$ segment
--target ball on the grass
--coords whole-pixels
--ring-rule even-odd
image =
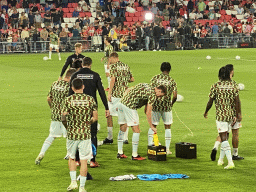
[[[48,58],[46,55],[44,58],[43,56],[43,60],[46,60],[44,61],[48,60]]]
[[[206,56],[206,59],[209,60],[211,59],[211,56],[207,55],[209,56]]]
[[[240,60],[240,56],[236,56],[236,60]]]
[[[180,102],[181,102],[185,99],[184,98],[182,95],[178,94],[177,95],[177,100],[175,101]]]
[[[245,85],[241,83],[239,83],[238,86],[239,90],[244,90],[245,89]]]

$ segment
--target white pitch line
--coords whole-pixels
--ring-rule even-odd
[[[218,59],[222,59],[225,60],[223,59],[230,60],[235,60],[237,59],[227,58],[216,58]],[[256,60],[251,60],[245,59],[241,59],[239,60],[250,61],[256,61]]]

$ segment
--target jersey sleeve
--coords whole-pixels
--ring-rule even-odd
[[[151,78],[150,82],[152,87],[156,87],[156,83],[155,78],[156,80],[155,76]]]
[[[173,79],[172,87],[173,91],[177,91],[177,84]]]
[[[212,85],[210,89],[209,97],[213,99],[215,99],[216,93],[216,85]]]
[[[110,77],[117,77],[117,70],[115,66],[114,65],[110,65]]]
[[[60,76],[61,78],[63,76],[68,67],[68,66],[72,64],[72,58],[69,56],[66,61],[65,64],[62,69]]]
[[[65,113],[69,113],[70,109],[69,111],[68,104],[68,98],[66,98],[63,104],[62,113],[62,114]]]
[[[95,102],[94,98],[92,98],[93,100],[93,104],[92,111],[97,111],[98,107],[96,101]]]
[[[148,100],[148,104],[149,104],[153,105],[155,101],[157,98],[154,92],[152,93],[151,93]]]

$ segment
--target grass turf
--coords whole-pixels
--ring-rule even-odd
[[[194,132],[194,137],[187,135],[190,133],[178,119],[174,112],[174,122],[172,126],[172,138],[171,151],[174,151],[175,143],[182,141],[196,143],[198,149],[197,154],[199,158],[190,160],[176,158],[175,154],[168,156],[167,162],[156,162],[148,160],[139,162],[131,161],[131,145],[132,131],[129,132],[130,145],[124,145],[124,151],[128,158],[121,160],[116,159],[117,149],[117,136],[118,130],[117,119],[114,117],[114,144],[99,147],[97,159],[101,166],[95,169],[88,168],[94,179],[86,182],[86,190],[91,191],[185,191],[254,191],[256,174],[255,168],[256,164],[255,159],[255,118],[256,94],[255,81],[256,69],[255,64],[256,58],[254,49],[225,49],[221,50],[207,50],[160,52],[139,52],[119,53],[120,59],[131,67],[135,80],[130,86],[143,82],[148,83],[152,77],[160,72],[160,64],[165,61],[169,61],[172,66],[171,76],[175,79],[178,85],[178,93],[184,96],[184,101],[173,106],[180,119]],[[50,192],[65,191],[70,182],[67,160],[62,160],[66,153],[65,146],[65,139],[61,138],[55,140],[47,152],[40,166],[35,166],[34,161],[40,150],[44,141],[49,134],[50,116],[50,110],[46,101],[46,96],[53,81],[57,80],[68,53],[61,53],[62,61],[58,61],[57,54],[53,53],[51,61],[43,61],[43,57],[48,54],[28,54],[0,55],[1,87],[0,117],[1,129],[0,181],[1,191],[23,191]],[[245,90],[240,92],[240,96],[242,104],[243,126],[240,131],[239,155],[246,157],[243,161],[235,161],[236,170],[226,170],[217,166],[217,162],[210,161],[210,153],[217,135],[215,123],[215,108],[211,109],[207,120],[202,117],[208,98],[210,86],[216,81],[219,68],[229,63],[234,64],[235,72],[234,80],[245,84]],[[157,174],[177,173],[188,174],[190,179],[148,182],[139,180],[114,182],[107,179],[112,176],[128,174]],[[139,152],[140,156],[146,156],[148,124],[143,109],[139,110],[141,130]],[[84,55],[91,57],[93,61],[92,69],[100,74],[104,85],[107,84],[103,65],[100,60],[104,53],[84,53]],[[99,122],[102,126],[97,138],[103,140],[107,134],[103,105],[99,98]],[[162,122],[158,128],[160,142],[164,143],[164,130]],[[207,55],[212,56],[211,60],[205,60]],[[242,60],[235,60],[236,55],[240,56]]]

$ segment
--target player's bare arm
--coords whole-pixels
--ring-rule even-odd
[[[109,89],[108,94],[108,101],[111,102],[111,98],[112,92],[114,86],[115,80],[116,82],[116,77],[111,77]]]
[[[151,129],[156,133],[157,133],[157,129],[153,127],[155,126],[152,125],[152,116],[151,118],[152,112],[152,105],[151,104],[147,104],[147,105],[146,109],[147,107],[146,114],[147,120],[149,124]]]
[[[130,82],[134,82],[135,81],[134,77],[131,77],[129,81]]]
[[[242,121],[241,108],[241,104],[240,100],[239,95],[235,97],[235,103],[236,113],[236,117],[238,122]]]
[[[173,91],[173,95],[172,102],[171,106],[173,106],[177,99],[177,91]]]
[[[52,107],[52,101],[51,97],[48,96],[47,99],[48,104],[50,107],[51,109]]]
[[[93,115],[90,122],[92,124],[98,120],[98,112],[97,111],[93,111]]]
[[[214,99],[213,98],[209,98],[209,101],[208,101],[204,115],[204,118],[207,118],[208,112],[211,108],[213,104]]]

